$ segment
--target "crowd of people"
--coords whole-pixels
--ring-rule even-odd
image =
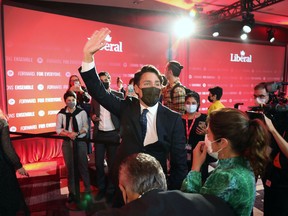
[[[206,114],[199,111],[201,103],[200,95],[191,89],[188,93],[179,78],[183,66],[177,61],[169,61],[166,66],[164,76],[154,65],[144,65],[134,76],[125,90],[121,77],[117,78],[117,91],[111,88],[111,75],[105,71],[97,72],[94,56],[106,43],[104,38],[111,33],[109,29],[103,28],[94,32],[83,48],[83,58],[79,73],[86,86],[81,85],[78,75],[72,75],[69,80],[69,87],[64,96],[65,107],[58,112],[56,123],[56,133],[64,137],[62,149],[67,172],[69,196],[67,202],[72,203],[77,202],[75,195],[74,167],[73,148],[77,145],[78,170],[84,183],[84,193],[91,195],[91,188],[87,155],[93,151],[89,141],[83,142],[83,138],[94,140],[96,179],[98,193],[91,199],[96,202],[105,200],[111,208],[94,214],[99,216],[112,215],[185,215],[189,212],[194,215],[227,215],[248,216],[252,215],[256,194],[256,183],[259,178],[264,182],[264,215],[288,215],[287,203],[288,181],[288,144],[283,136],[287,129],[286,119],[287,112],[257,111],[264,118],[258,119],[251,119],[247,113],[235,108],[225,108],[221,101],[223,90],[219,85],[208,89],[208,100],[211,104]],[[1,115],[0,120],[1,138],[0,149],[1,171],[8,168],[1,161],[9,162],[10,177],[16,185],[15,168],[21,175],[29,175],[22,166],[10,143],[7,120]],[[254,87],[255,104],[262,107],[270,103],[270,95],[264,82]],[[19,197],[19,209],[21,205],[21,190],[17,189],[11,196]],[[108,165],[108,175],[104,170],[105,159]],[[210,173],[208,168],[212,162],[214,167]],[[90,138],[90,129],[93,125],[93,136]]]

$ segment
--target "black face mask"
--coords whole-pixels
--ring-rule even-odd
[[[140,89],[142,90],[142,96],[141,100],[148,106],[151,107],[153,106],[159,101],[160,93],[161,90],[158,88],[154,87],[150,87],[148,88],[144,88]]]
[[[208,97],[208,101],[212,103],[213,101],[210,97],[209,95]]]
[[[109,89],[110,85],[110,83],[108,82],[102,82],[103,86],[104,84],[105,89]]]

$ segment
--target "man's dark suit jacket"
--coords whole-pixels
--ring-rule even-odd
[[[127,204],[119,209],[113,208],[106,210],[100,211],[93,216],[187,216],[231,216],[235,215],[232,209],[229,205],[219,198],[215,196],[209,195],[205,195],[189,193],[184,193],[178,190],[168,191],[153,190],[142,195],[142,197],[135,200]]]
[[[141,137],[140,112],[140,103],[138,99],[133,97],[128,97],[124,100],[121,99],[106,91],[95,70],[95,67],[91,70],[83,73],[80,73],[85,83],[90,95],[109,111],[118,117],[121,123],[121,135],[122,141],[119,147],[115,160],[114,175],[118,175],[119,165],[124,158],[133,153],[145,152],[155,157],[161,164],[165,173],[167,173],[167,168],[166,161],[169,155],[170,159],[170,174],[168,181],[169,189],[180,189],[183,180],[187,174],[186,154],[185,145],[185,136],[184,127],[180,115],[159,103],[158,105],[156,125],[157,129],[158,141],[156,144],[149,145],[144,147]]]
[[[90,118],[92,118],[93,113],[94,115],[95,113],[98,118],[100,115],[100,103],[94,99],[91,100]],[[118,118],[118,117],[111,113],[111,119],[113,124],[115,128],[115,130],[119,130],[120,128],[120,122]],[[111,89],[111,93],[122,99],[124,98],[124,96],[122,92],[118,92],[114,90]],[[93,136],[95,139],[98,129],[99,125],[99,121],[94,122],[93,120],[94,126],[94,132]]]

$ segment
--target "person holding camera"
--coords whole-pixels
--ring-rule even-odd
[[[278,104],[274,97],[276,97],[274,92],[269,92],[269,83],[262,82],[258,84],[254,87],[254,94],[255,104],[259,106],[257,108],[266,115],[265,120],[269,130],[273,136],[270,146],[271,147],[270,160],[266,168],[265,173],[262,179],[264,188],[264,215],[267,216],[278,215],[276,216],[288,215],[288,209],[287,205],[288,201],[288,196],[286,195],[288,192],[288,157],[287,150],[283,143],[286,133],[287,135],[288,119],[288,111],[281,111],[276,108]]]

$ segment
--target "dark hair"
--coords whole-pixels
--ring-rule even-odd
[[[232,149],[241,156],[247,158],[250,162],[250,164],[254,171],[255,176],[262,175],[264,171],[269,158],[267,148],[268,150],[269,144],[270,136],[264,124],[261,120],[257,119],[250,120],[246,113],[237,109],[233,108],[222,108],[222,109],[211,112],[207,119],[209,127],[213,134],[215,140],[225,138],[230,141]]]
[[[100,76],[98,77],[103,76],[107,76],[108,79],[111,80],[111,77],[109,73],[105,71],[101,71],[101,73],[100,71],[98,75]]]
[[[209,88],[209,92],[213,95],[216,95],[216,99],[219,100],[221,99],[223,93],[223,89],[221,87],[217,86],[216,86],[212,88]]]
[[[181,71],[183,68],[183,67],[178,61],[172,60],[173,61],[169,61],[168,66],[167,65],[168,70],[171,70],[173,74],[173,76],[178,77],[180,76]]]
[[[128,83],[130,85],[133,83],[134,86],[134,78],[131,78]]]
[[[258,83],[254,88],[254,90],[265,89],[267,92],[268,94],[267,84],[264,82],[260,82],[262,83]]]
[[[196,100],[197,104],[197,110],[195,111],[198,111],[200,106],[200,97],[198,93],[192,90],[192,91],[188,93],[185,97],[185,103],[187,99],[192,97]]]
[[[138,154],[133,154],[129,156],[121,163],[119,171],[120,175],[124,175],[128,186],[130,190],[137,193],[142,195],[144,193],[149,191],[153,189],[167,190],[166,178],[161,165],[158,160],[157,160],[152,156],[148,154],[142,153],[136,153]]]
[[[67,98],[71,96],[75,98],[76,100],[77,98],[77,96],[75,92],[73,91],[68,90],[67,92],[66,90],[66,92],[63,97],[64,97],[64,101],[66,101]]]
[[[162,84],[162,77],[159,71],[155,66],[151,65],[144,65],[138,73],[137,71],[134,75],[134,86],[135,84],[139,86],[141,78],[144,73],[150,72],[156,74],[159,79],[161,84]]]

